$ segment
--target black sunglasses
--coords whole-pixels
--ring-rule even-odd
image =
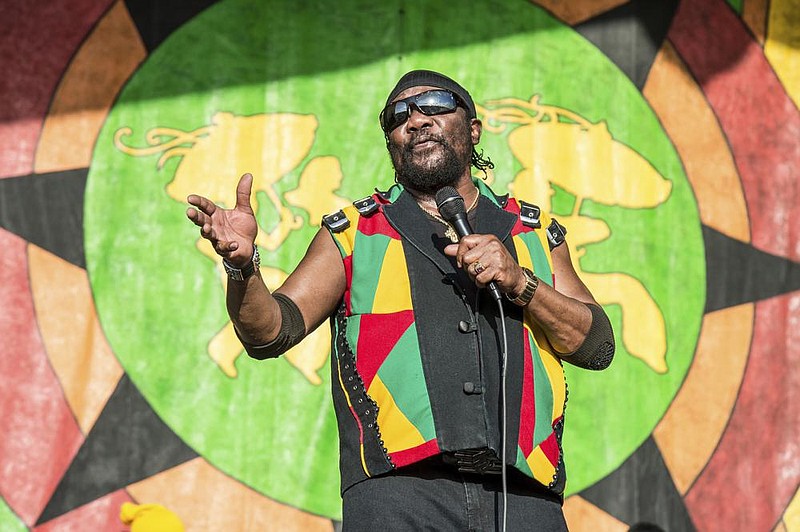
[[[386,134],[407,121],[411,113],[412,106],[425,115],[432,116],[454,112],[459,105],[465,107],[458,96],[447,90],[437,89],[423,92],[388,104],[381,112],[379,118],[382,129]]]

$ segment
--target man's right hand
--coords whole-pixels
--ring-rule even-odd
[[[194,206],[187,209],[186,214],[189,219],[200,228],[200,235],[210,241],[216,253],[226,259],[235,267],[241,267],[247,264],[253,256],[255,239],[258,231],[258,226],[250,202],[252,183],[252,174],[246,173],[241,177],[237,186],[236,203],[234,209],[223,209],[207,198],[192,194],[187,197],[188,203]]]

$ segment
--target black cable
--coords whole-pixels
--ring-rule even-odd
[[[501,356],[501,404],[502,416],[501,428],[502,432],[501,449],[501,478],[503,499],[502,532],[506,532],[507,512],[507,470],[505,461],[507,441],[507,396],[506,391],[507,373],[506,369],[507,365],[507,335],[502,301],[497,301],[500,317],[503,345]]]
[[[502,510],[502,532],[506,532],[507,514],[507,470],[505,461],[507,442],[507,385],[506,371],[507,361],[507,334],[503,304],[502,300],[496,300],[499,312],[503,345],[501,353],[501,454],[500,458],[501,466]],[[480,315],[480,297],[481,289],[476,292],[475,305],[476,312]],[[480,351],[482,344],[480,337],[480,327],[478,327],[479,360],[482,364],[482,355]]]
[[[495,281],[491,281],[486,284],[486,289],[498,305],[503,339],[503,349],[501,355],[501,405],[502,415],[501,426],[502,431],[501,444],[501,469],[503,500],[502,530],[505,532],[507,519],[507,490],[506,465],[505,461],[507,440],[506,370],[507,354],[507,336],[503,306],[503,297]],[[437,209],[442,217],[451,225],[458,235],[459,239],[474,233],[469,221],[464,199],[453,186],[444,186],[436,192],[436,201]],[[476,295],[476,312],[481,312],[478,305],[480,289]],[[479,359],[481,357],[479,335]]]

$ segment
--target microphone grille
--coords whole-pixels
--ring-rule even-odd
[[[463,197],[459,195],[455,188],[451,186],[446,186],[438,190],[435,197],[438,211],[444,219],[449,221],[458,214],[464,214],[466,211],[465,203]]]

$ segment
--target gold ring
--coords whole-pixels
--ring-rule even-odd
[[[479,261],[477,261],[473,263],[474,268],[473,269],[473,270],[476,275],[480,275],[487,268]]]

